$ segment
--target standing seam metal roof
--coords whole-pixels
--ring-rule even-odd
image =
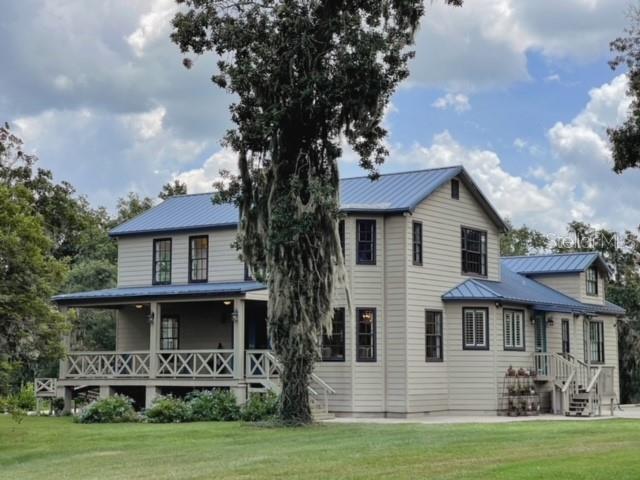
[[[539,255],[510,257],[502,258],[502,263],[507,266],[510,270],[523,274],[569,273],[583,272],[597,260],[602,260],[599,254],[595,252],[580,252],[576,253]]]

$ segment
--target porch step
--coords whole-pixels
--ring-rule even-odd
[[[325,410],[312,409],[311,413],[314,420],[315,421],[319,421],[330,420],[335,418],[335,416],[333,413],[324,411]]]

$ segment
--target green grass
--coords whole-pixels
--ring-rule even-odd
[[[0,416],[0,478],[25,480],[90,479],[256,479],[260,478],[349,479],[407,478],[452,479],[576,479],[635,480],[640,478],[640,422],[631,420],[556,422],[535,422],[481,425],[404,425],[327,424],[295,429],[269,428],[237,423],[200,423],[165,425],[139,424],[91,425],[74,424],[69,418],[27,418],[19,426],[6,416]]]

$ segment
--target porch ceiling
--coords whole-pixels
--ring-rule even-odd
[[[54,296],[52,300],[59,305],[66,306],[84,306],[106,304],[135,301],[187,298],[198,297],[206,297],[243,296],[248,292],[253,292],[265,289],[261,283],[253,281],[245,282],[226,282],[173,285],[159,285],[140,287],[117,288],[82,292],[63,294]]]

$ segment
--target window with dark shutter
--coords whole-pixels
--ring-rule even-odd
[[[155,239],[153,242],[153,261],[152,284],[171,284],[171,279],[172,243],[171,239]]]
[[[412,240],[413,250],[412,248],[413,256],[413,265],[423,265],[423,239],[422,222],[413,222]]]
[[[376,310],[373,308],[358,308],[356,311],[356,360],[360,362],[376,362]]]
[[[357,233],[356,252],[357,264],[368,265],[376,265],[376,220],[356,220]]]
[[[487,276],[487,236],[486,232],[469,228],[461,227],[461,251],[462,273],[466,274],[483,276]]]
[[[208,235],[202,236],[193,236],[189,238],[189,281],[193,283],[202,282],[206,282],[208,279],[208,258],[209,248]]]
[[[591,267],[586,270],[586,291],[587,295],[592,296],[598,296],[598,272],[595,267]]]
[[[427,310],[425,313],[425,336],[426,358],[426,362],[438,362],[443,360],[442,311],[431,311]]]
[[[455,179],[451,179],[451,195],[452,199],[459,199],[459,180]]]

